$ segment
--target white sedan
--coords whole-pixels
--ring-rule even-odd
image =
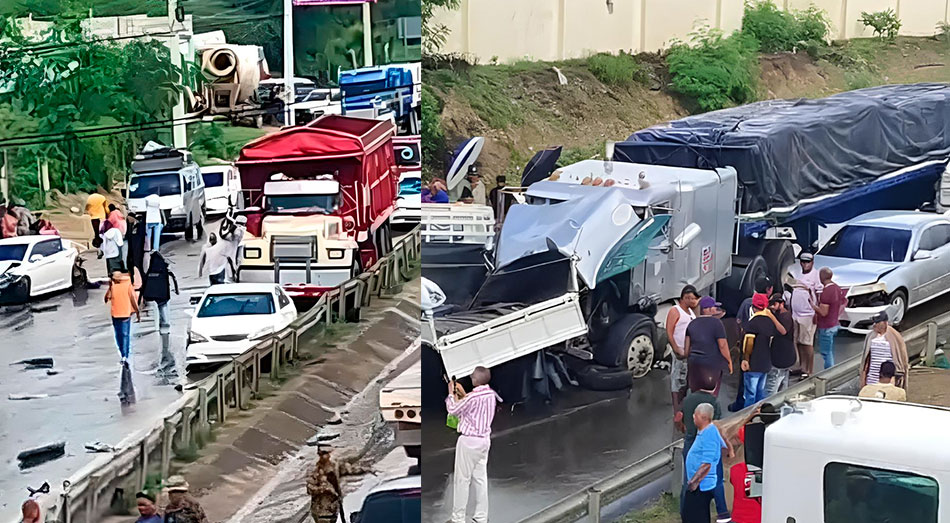
[[[71,288],[85,274],[77,261],[79,252],[71,243],[53,235],[32,235],[4,239],[0,240],[0,304],[23,303],[34,297]]]
[[[247,351],[260,340],[287,327],[297,316],[297,310],[293,302],[278,285],[267,283],[236,283],[211,286],[199,300],[189,327],[186,366],[190,367],[229,361]]]

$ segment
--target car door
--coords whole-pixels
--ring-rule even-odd
[[[31,295],[41,294],[57,288],[62,278],[58,274],[58,266],[62,264],[62,244],[60,239],[56,238],[49,239],[37,242],[32,247],[27,257],[28,265],[28,270],[27,274],[30,279]]]
[[[911,290],[910,303],[919,303],[928,299],[941,292],[941,288],[947,285],[947,268],[946,264],[950,258],[947,251],[950,238],[950,224],[937,223],[929,225],[921,231],[917,244],[907,268],[897,270],[908,270],[910,275],[909,280],[916,283],[915,287]]]

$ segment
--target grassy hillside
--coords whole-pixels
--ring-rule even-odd
[[[605,59],[596,57],[562,62],[523,62],[507,65],[470,65],[456,61],[427,69],[424,79],[425,86],[441,110],[438,119],[445,145],[428,153],[427,169],[430,174],[442,172],[445,152],[469,136],[486,136],[486,144],[480,159],[483,173],[491,178],[498,174],[516,175],[536,149],[551,145],[564,145],[563,164],[602,154],[606,140],[622,140],[638,129],[698,112],[695,102],[673,92],[665,58],[655,55],[621,56],[604,63]],[[892,44],[873,39],[860,39],[795,53],[760,54],[756,99],[828,96],[837,92],[883,84],[950,81],[950,42],[940,38],[901,38]],[[567,78],[567,85],[560,85],[555,67]]]

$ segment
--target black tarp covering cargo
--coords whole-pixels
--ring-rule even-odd
[[[811,197],[837,192],[871,182],[883,175],[930,160],[945,161],[950,153],[950,84],[923,84],[883,86],[852,91],[821,99],[771,100],[689,117],[636,132],[627,141],[616,144],[613,159],[617,161],[687,167],[712,168],[731,166],[737,169],[741,189],[742,213],[753,213],[793,206]]]

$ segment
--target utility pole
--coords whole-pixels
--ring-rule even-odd
[[[293,0],[284,0],[283,25],[283,52],[284,96],[285,110],[284,121],[286,126],[292,126],[296,124],[295,119],[295,112],[293,106],[296,100],[294,81],[294,46],[293,23]]]
[[[369,67],[373,65],[372,31],[371,12],[371,6],[369,2],[362,2],[363,45],[364,55],[364,66]]]
[[[178,0],[168,0],[168,12],[169,32],[173,33],[169,39],[169,47],[172,65],[178,75],[182,65],[182,56],[180,46],[180,41],[178,33],[181,29],[175,26],[182,24],[176,21],[176,15]],[[173,132],[173,147],[183,149],[187,147],[187,140],[186,125],[184,121],[185,112],[184,91],[178,93],[178,98],[172,112],[173,120],[172,126]],[[182,87],[184,87],[184,77],[180,75],[179,80]]]
[[[8,172],[8,159],[7,150],[3,148],[1,157],[2,161],[2,165],[0,165],[0,194],[4,203],[8,201],[9,197]]]

